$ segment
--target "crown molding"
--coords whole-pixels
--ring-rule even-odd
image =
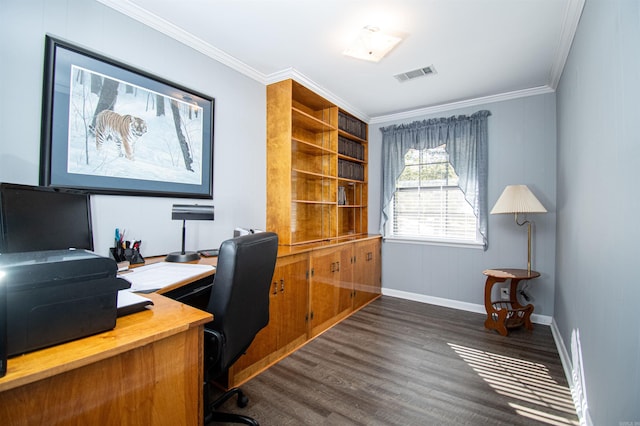
[[[267,75],[249,66],[245,63],[167,21],[132,3],[128,0],[96,0],[104,5],[146,25],[172,38],[260,83],[265,85],[291,78],[362,120],[372,124],[401,120],[457,109],[530,96],[554,92],[560,80],[583,9],[585,0],[569,0],[566,7],[560,42],[556,51],[554,62],[550,71],[548,85],[483,97],[471,99],[422,108],[391,114],[372,117],[332,93],[292,67]]]
[[[323,97],[364,121],[369,121],[368,115],[332,93],[292,67],[267,75],[258,71],[232,56],[173,24],[126,0],[96,0],[106,6],[119,12],[176,40],[237,71],[265,85],[288,79],[293,79]]]
[[[569,54],[570,50],[579,22],[585,2],[585,0],[569,0],[565,12],[560,39],[550,73],[549,78],[549,85],[554,91],[557,87]]]
[[[347,111],[352,115],[366,122],[369,122],[370,118],[367,114],[357,108],[318,84],[308,77],[294,68],[291,67],[268,75],[266,78],[265,84],[271,84],[288,79],[292,79],[341,108]]]
[[[426,107],[392,114],[373,117],[370,119],[369,124],[383,123],[408,119],[452,110],[498,102],[542,94],[553,93],[554,89],[546,85],[533,88],[531,88],[471,99],[433,106]]]
[[[239,72],[265,85],[266,79],[264,74],[249,66],[243,62],[173,24],[126,0],[96,0],[100,3],[148,26],[170,37]]]
[[[569,0],[564,15],[564,19],[562,25],[562,31],[551,69],[549,73],[549,86],[554,90],[558,89],[558,84],[568,58],[572,42],[577,30],[585,0]]]

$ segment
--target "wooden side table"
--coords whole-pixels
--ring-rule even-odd
[[[508,333],[508,329],[524,325],[528,330],[532,330],[533,326],[530,320],[531,315],[534,309],[533,304],[528,304],[524,306],[519,303],[517,297],[517,289],[520,281],[533,279],[539,277],[541,273],[534,271],[529,272],[525,269],[489,269],[482,272],[487,277],[485,285],[485,306],[487,314],[487,318],[484,324],[486,329],[493,329],[505,337]],[[510,287],[509,300],[503,300],[491,301],[492,288],[494,284],[504,282],[510,278]]]

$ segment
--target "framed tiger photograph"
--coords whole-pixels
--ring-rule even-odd
[[[46,186],[81,189],[92,193],[202,198],[213,198],[213,159],[214,99],[54,37],[46,36],[45,48],[40,184]]]

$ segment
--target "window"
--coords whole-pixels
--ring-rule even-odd
[[[380,231],[386,237],[429,239],[465,244],[480,245],[487,250],[487,215],[488,142],[487,119],[491,114],[487,109],[468,116],[463,115],[430,119],[403,124],[397,124],[379,128],[382,134],[382,182]],[[476,223],[479,235],[474,238],[462,231],[463,237],[453,231],[453,223],[461,225],[467,222],[460,217],[467,217]],[[397,180],[405,171],[408,154],[410,163],[404,179]],[[437,213],[430,213],[426,207],[438,204]],[[462,193],[471,210],[461,201],[455,201]],[[428,169],[444,169],[440,175]],[[470,210],[477,219],[470,218]],[[412,196],[412,203],[405,199]],[[440,157],[434,151],[440,150]],[[450,167],[454,168],[456,173],[452,173]],[[414,210],[407,209],[413,204]],[[397,235],[393,233],[396,226]],[[409,154],[413,149],[418,151]]]
[[[449,161],[449,157],[444,144],[432,149],[410,149],[405,156],[405,167],[396,182],[393,203],[390,235],[399,238],[411,238],[449,242],[472,243],[482,243],[482,237],[478,231],[478,220],[458,184],[458,177]]]

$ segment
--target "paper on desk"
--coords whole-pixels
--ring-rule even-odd
[[[136,304],[144,303],[149,304],[153,304],[153,301],[145,297],[132,292],[128,289],[123,290],[119,290],[117,297],[117,308],[121,308],[129,306]]]
[[[140,292],[157,290],[167,286],[199,275],[214,269],[212,265],[188,264],[184,264],[165,262],[156,263],[135,268],[124,274],[117,275],[130,282],[131,286],[130,291]]]

